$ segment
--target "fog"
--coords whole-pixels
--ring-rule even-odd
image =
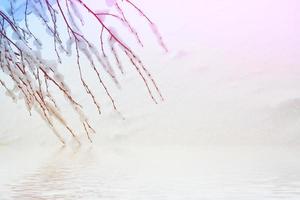
[[[298,132],[299,128],[299,75],[300,29],[298,25],[300,18],[296,8],[300,5],[295,1],[229,1],[192,1],[136,2],[155,21],[161,32],[169,49],[167,54],[160,48],[145,21],[139,20],[136,15],[131,16],[143,34],[145,42],[145,48],[135,47],[157,81],[166,100],[157,106],[149,100],[144,86],[134,70],[128,67],[125,76],[119,76],[122,86],[122,90],[117,90],[112,82],[108,82],[122,113],[126,119],[124,120],[113,112],[101,89],[97,90],[95,75],[90,75],[91,83],[104,104],[104,113],[100,116],[96,115],[90,101],[87,96],[82,96],[83,90],[78,81],[77,71],[74,69],[75,61],[68,57],[59,70],[65,73],[65,77],[73,91],[84,104],[88,114],[98,132],[96,140],[114,139],[134,141],[140,143],[162,143],[208,144],[215,143],[298,144],[299,140]],[[1,100],[1,133],[2,143],[20,137],[25,138],[35,134],[43,141],[43,137],[47,137],[52,133],[36,115],[29,117],[21,101],[17,104],[12,103],[10,99],[2,95]],[[93,29],[87,25],[87,32]],[[129,43],[134,43],[129,39]]]
[[[99,116],[90,99],[85,95],[74,66],[76,63],[72,57],[66,58],[59,71],[63,72],[73,92],[82,104],[96,132],[92,137],[92,145],[87,139],[77,123],[77,117],[65,103],[61,103],[63,112],[80,135],[82,145],[78,147],[61,126],[58,130],[68,142],[62,149],[60,143],[45,123],[35,112],[30,117],[22,101],[14,104],[1,87],[0,126],[0,185],[0,196],[3,190],[3,198],[12,199],[17,197],[36,198],[50,198],[53,193],[56,198],[73,199],[166,199],[277,199],[284,198],[299,199],[299,163],[297,146],[300,142],[300,59],[300,18],[299,9],[300,3],[296,0],[254,0],[250,1],[228,0],[192,0],[142,1],[134,1],[146,12],[157,25],[169,49],[167,53],[161,49],[147,24],[135,15],[130,15],[143,35],[145,48],[135,46],[135,41],[128,37],[128,41],[137,51],[159,85],[165,100],[155,104],[148,95],[145,87],[134,69],[127,67],[124,76],[118,75],[122,88],[118,89],[108,77],[105,78],[120,110],[121,114],[114,111],[108,99],[96,83],[95,75],[86,70],[90,83],[101,102],[103,112]],[[92,24],[87,24],[86,31],[96,37]],[[51,180],[53,184],[47,184],[42,180]],[[72,194],[83,194],[78,196]]]

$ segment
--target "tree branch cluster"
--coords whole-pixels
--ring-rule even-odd
[[[102,68],[111,78],[115,84],[119,85],[112,62],[108,55],[112,55],[116,64],[116,68],[123,74],[124,68],[120,60],[120,52],[124,52],[123,56],[127,57],[132,65],[136,70],[144,83],[150,96],[155,103],[157,103],[154,93],[157,93],[161,100],[164,100],[155,81],[143,63],[132,49],[122,40],[118,36],[118,32],[103,19],[110,17],[115,19],[122,23],[130,32],[135,37],[138,44],[143,46],[140,35],[128,20],[121,4],[127,4],[136,10],[149,24],[162,47],[167,50],[165,45],[153,22],[130,0],[114,1],[110,2],[117,12],[113,13],[95,11],[82,0],[26,0],[18,7],[14,5],[15,0],[8,0],[10,4],[6,11],[0,9],[0,67],[2,71],[13,83],[13,87],[9,87],[6,80],[0,80],[0,84],[5,90],[7,95],[15,101],[19,99],[24,99],[29,112],[34,108],[47,123],[62,143],[66,143],[64,139],[58,132],[54,124],[53,120],[59,121],[79,144],[78,134],[72,129],[63,116],[58,106],[57,100],[49,88],[49,84],[53,84],[56,89],[65,96],[67,100],[79,117],[88,139],[91,141],[91,133],[95,133],[86,116],[83,111],[83,107],[79,104],[67,85],[64,80],[63,75],[57,70],[57,64],[62,63],[61,54],[71,55],[72,49],[75,49],[75,55],[78,70],[79,78],[87,94],[91,99],[100,115],[101,112],[101,106],[84,77],[81,61],[84,55],[89,62],[91,68],[97,76],[100,85],[104,90],[111,102],[114,109],[118,111],[115,101],[106,85],[101,77],[103,76],[100,71]],[[45,59],[41,56],[42,43],[36,35],[32,31],[28,17],[31,13],[42,22],[53,41],[54,51],[57,58],[56,62]],[[100,46],[96,48],[82,32],[85,17],[81,13],[85,13],[94,19],[94,23],[99,26],[101,31],[99,32]],[[60,35],[67,34],[69,38],[64,41]],[[58,26],[58,20],[63,21],[63,28]],[[28,42],[33,40],[33,46]],[[66,33],[61,33],[62,29]]]

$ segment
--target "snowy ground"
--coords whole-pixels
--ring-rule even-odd
[[[78,95],[78,98],[87,105],[86,110],[97,132],[93,137],[94,143],[90,146],[82,132],[84,144],[79,148],[69,139],[69,144],[63,149],[45,124],[35,113],[30,118],[22,103],[14,104],[8,99],[0,95],[0,199],[160,199],[250,199],[300,199],[300,162],[299,158],[300,128],[300,39],[298,1],[274,1],[269,0],[241,1],[236,0],[216,1],[185,1],[164,1],[158,7],[156,1],[144,1],[140,4],[157,22],[171,51],[168,55],[156,51],[157,45],[148,30],[144,30],[146,35],[146,49],[139,52],[151,70],[164,94],[166,101],[157,105],[151,102],[140,80],[131,69],[122,79],[122,90],[112,89],[125,120],[117,114],[111,112],[111,107],[105,96],[101,92],[97,93],[104,104],[103,115],[99,117],[87,98]],[[71,73],[66,78],[74,87],[74,93],[79,94],[76,76]],[[72,61],[60,70],[71,72]],[[138,25],[143,26],[142,22],[137,21]],[[68,109],[63,110],[68,115]]]

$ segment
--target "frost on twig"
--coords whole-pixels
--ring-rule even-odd
[[[59,92],[65,96],[67,101],[78,115],[88,139],[91,141],[90,133],[95,132],[83,111],[82,107],[75,98],[64,80],[63,75],[57,70],[57,64],[62,63],[61,52],[71,56],[72,48],[74,50],[80,82],[100,115],[101,111],[100,104],[91,90],[84,76],[82,68],[82,56],[87,59],[91,68],[97,76],[98,82],[103,89],[110,100],[114,109],[118,110],[114,99],[108,89],[102,78],[101,67],[109,75],[116,85],[120,85],[116,77],[115,68],[122,73],[124,72],[124,67],[121,62],[119,52],[123,52],[138,73],[145,85],[150,96],[155,103],[157,102],[154,93],[157,93],[162,101],[163,98],[155,81],[143,63],[132,49],[118,36],[118,32],[104,19],[113,18],[122,23],[130,32],[135,38],[138,44],[144,46],[138,32],[127,18],[124,9],[122,9],[122,4],[126,4],[134,9],[143,18],[148,22],[158,40],[159,44],[167,51],[166,47],[155,25],[134,3],[129,0],[117,1],[119,0],[105,0],[107,6],[115,8],[116,14],[105,10],[101,11],[95,10],[82,0],[7,0],[4,4],[5,9],[0,9],[0,67],[2,71],[10,80],[13,84],[13,88],[9,88],[5,80],[0,79],[0,84],[5,90],[7,95],[15,101],[23,98],[30,114],[33,108],[39,113],[62,143],[65,142],[56,129],[53,121],[54,119],[64,126],[74,139],[79,142],[78,135],[70,126],[60,111],[55,96],[49,89],[50,84],[54,86]],[[34,34],[30,25],[29,15],[32,15],[40,20],[44,26],[47,33],[52,41],[57,61],[50,61],[41,57],[42,41]],[[83,13],[89,16],[99,28],[100,45],[96,46],[81,32],[85,23]],[[117,66],[113,66],[108,54],[111,54]],[[58,21],[62,21],[63,27],[60,27]],[[63,38],[62,35],[67,35],[67,39]]]

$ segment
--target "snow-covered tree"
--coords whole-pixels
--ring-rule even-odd
[[[87,59],[91,68],[97,76],[99,83],[109,98],[115,110],[117,110],[114,99],[110,93],[108,88],[101,77],[100,68],[104,70],[117,85],[118,83],[115,73],[116,68],[123,74],[123,66],[120,60],[119,52],[123,52],[123,56],[127,57],[142,79],[150,96],[157,103],[154,93],[155,91],[161,99],[163,99],[157,85],[148,70],[135,52],[128,46],[126,41],[122,40],[118,35],[118,29],[108,22],[106,18],[113,18],[123,24],[135,38],[138,44],[144,46],[140,36],[132,24],[127,18],[123,5],[130,6],[148,23],[162,48],[167,50],[159,33],[155,25],[142,10],[129,0],[105,0],[107,6],[111,7],[113,11],[99,11],[95,10],[84,0],[2,0],[0,7],[0,69],[5,76],[4,80],[0,75],[0,85],[6,90],[6,94],[14,100],[23,99],[29,111],[36,110],[47,123],[63,144],[65,142],[56,129],[52,119],[57,120],[65,127],[75,140],[79,141],[75,132],[67,122],[60,111],[57,105],[57,100],[49,88],[49,84],[54,86],[56,92],[62,93],[78,115],[88,138],[90,140],[90,133],[94,131],[83,111],[82,107],[75,98],[57,67],[59,64],[63,63],[62,54],[71,55],[72,49],[74,52],[78,70],[78,76],[87,94],[92,100],[99,113],[100,113],[100,105],[87,82],[84,78],[81,63],[82,56]],[[33,16],[42,23],[49,38],[53,43],[53,51],[58,59],[54,62],[40,56],[43,44],[40,38],[34,34],[33,26],[30,22]],[[91,41],[83,32],[86,17],[94,18],[95,26],[100,27],[98,35],[101,41],[99,45],[94,45]],[[7,79],[14,84],[7,84]]]

